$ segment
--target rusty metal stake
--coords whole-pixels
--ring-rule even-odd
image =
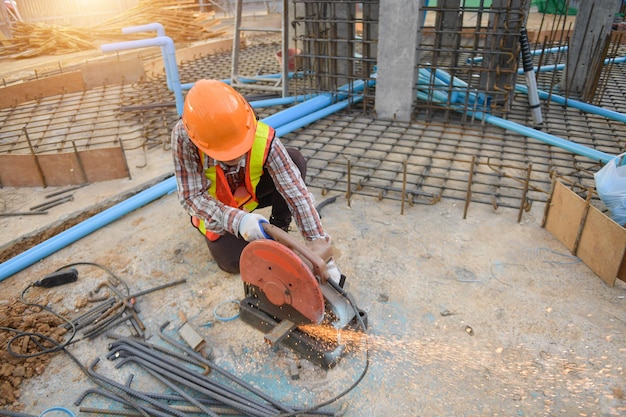
[[[44,173],[37,155],[33,147],[29,136],[26,128],[24,126],[23,130],[31,153],[33,157],[39,174],[43,185],[43,188],[47,188],[47,184]]]
[[[75,141],[71,141],[76,158],[76,160],[78,165],[85,184],[88,183],[88,178],[83,163],[76,145]]]
[[[474,169],[475,165],[476,157],[474,154],[472,157],[469,174],[468,179],[466,197],[464,210],[463,219],[466,219],[467,211],[470,203],[472,191],[471,190],[473,178]]]
[[[61,197],[30,207],[31,212],[32,211],[44,211],[56,206],[62,204],[66,202],[73,201],[74,197],[73,195],[70,195]]]
[[[519,223],[521,220],[523,212],[527,204],[527,198],[526,198],[529,186],[530,179],[532,171],[532,165],[533,164],[529,163],[527,169],[527,174],[525,182],[523,191],[522,198],[518,214],[518,218],[517,222]]]
[[[585,226],[591,203],[591,198],[593,194],[593,190],[589,187],[587,190],[587,196],[585,202],[585,206],[584,210],[577,233],[575,241],[573,247],[571,251],[572,255],[577,256],[577,251],[580,244],[581,237]]]
[[[351,207],[351,162],[348,158],[347,163],[347,187],[346,196],[348,203],[348,207]]]
[[[553,197],[557,178],[557,171],[556,169],[552,171],[551,176],[551,183],[550,192],[547,200],[541,225],[542,228],[545,228],[550,207],[551,207]]]
[[[406,189],[407,169],[407,162],[406,158],[403,162],[403,181],[402,186],[401,207],[401,215],[404,215],[404,210],[406,195]]]

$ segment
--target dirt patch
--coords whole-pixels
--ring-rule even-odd
[[[63,232],[80,223],[103,211],[108,207],[105,206],[83,212],[69,219],[64,220],[59,224],[53,225],[45,229],[37,231],[32,234],[21,237],[19,240],[12,242],[10,246],[0,252],[0,263],[4,262]]]
[[[52,349],[63,340],[66,330],[58,326],[63,322],[60,318],[44,310],[40,307],[27,305],[18,298],[12,298],[0,304],[0,356],[2,364],[0,368],[0,405],[8,410],[19,411],[24,409],[24,404],[19,402],[22,384],[26,380],[43,373],[55,353],[45,353],[44,350]]]

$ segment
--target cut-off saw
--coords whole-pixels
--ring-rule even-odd
[[[332,339],[316,337],[298,327],[307,324],[317,324],[327,329],[346,330],[358,330],[367,324],[366,314],[355,305],[353,299],[343,288],[346,277],[342,275],[339,283],[329,278],[326,262],[303,244],[278,227],[268,224],[263,224],[265,231],[272,239],[255,240],[245,247],[240,258],[240,272],[244,285],[245,297],[240,303],[240,316],[242,320],[265,333],[265,342],[277,348],[279,344],[289,347],[305,358],[324,367],[334,367],[345,352],[346,348],[339,337]]]

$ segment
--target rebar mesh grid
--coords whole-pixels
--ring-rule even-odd
[[[358,1],[352,0],[338,2],[331,0],[314,1],[308,0],[294,0],[291,4],[294,10],[293,30],[293,40],[295,48],[301,51],[296,61],[303,75],[294,81],[292,90],[297,94],[315,94],[327,92],[335,93],[341,90],[348,100],[359,96],[358,104],[353,102],[352,107],[368,112],[372,111],[376,92],[372,87],[374,79],[377,54],[378,30],[378,16],[379,0]],[[355,91],[355,84],[364,83],[364,89]]]
[[[441,1],[435,6],[426,8],[425,16],[432,15],[423,22],[419,33],[418,60],[418,77],[415,88],[417,92],[415,107],[415,117],[434,118],[444,110],[446,119],[452,118],[455,112],[468,119],[474,111],[487,111],[496,116],[505,117],[510,107],[517,75],[517,59],[520,49],[518,38],[525,21],[523,10],[527,10],[529,2],[525,0],[517,0],[498,6],[454,7],[457,2]]]
[[[442,198],[525,210],[534,202],[546,201],[550,188],[551,173],[555,171],[581,193],[593,186],[593,174],[601,167],[598,163],[526,137],[471,120],[417,121],[410,124],[374,119],[366,112],[353,108],[345,112],[332,115],[283,137],[285,144],[301,149],[309,161],[308,182],[310,186],[328,192],[365,195],[380,199],[392,199],[408,204],[434,204]],[[44,138],[51,143],[37,142],[38,146],[57,150],[78,139],[86,146],[119,139],[125,142],[125,149],[140,147],[168,151],[171,128],[177,120],[173,94],[168,90],[164,77],[158,76],[132,85],[112,86],[42,100],[0,111],[1,146],[10,151],[18,151],[11,139],[21,135],[24,127],[36,141]],[[618,154],[626,148],[624,141],[626,130],[623,124],[553,103],[543,102],[544,131],[611,154]],[[226,79],[230,73],[231,53],[224,52],[184,62],[179,68],[183,84],[203,78]],[[274,56],[280,45],[279,38],[270,36],[256,39],[249,47],[242,50],[242,59],[248,72],[275,73],[279,68]],[[622,112],[626,108],[624,66],[616,63],[609,75],[611,88],[602,94],[602,102],[607,108]],[[507,119],[527,126],[531,120],[526,95],[515,94]],[[259,118],[264,118],[285,107],[258,109]],[[252,101],[259,91],[242,91]]]
[[[31,148],[38,154],[61,152],[74,152],[74,147],[81,149],[91,149],[104,146],[110,146],[120,140],[126,141],[134,139],[141,126],[133,123],[128,124],[118,117],[120,105],[123,99],[124,88],[119,86],[106,86],[101,88],[49,97],[8,108],[0,109],[0,130],[2,134],[0,141],[0,154],[30,154]]]

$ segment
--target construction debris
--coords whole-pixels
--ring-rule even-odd
[[[166,34],[176,42],[187,42],[204,40],[224,35],[224,29],[215,28],[221,23],[214,16],[214,12],[200,12],[196,3],[192,0],[140,0],[136,6],[96,26],[83,28],[49,25],[38,23],[16,22],[12,28],[13,38],[0,41],[0,55],[18,59],[28,58],[41,55],[57,55],[78,52],[97,48],[100,44],[132,40],[143,37],[155,36],[153,33],[127,35],[122,33],[122,28],[144,25],[155,22],[162,24]]]

